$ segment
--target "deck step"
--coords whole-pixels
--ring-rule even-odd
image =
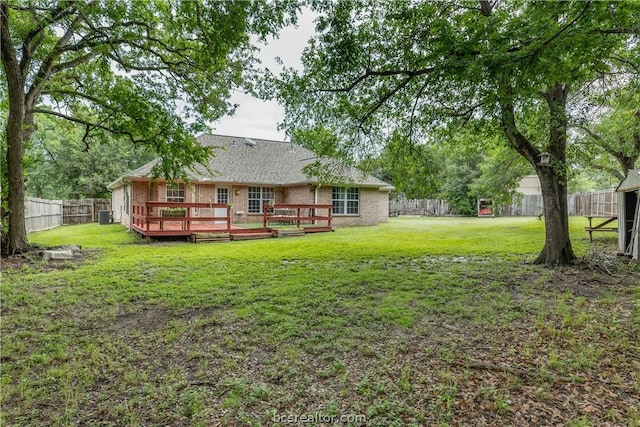
[[[334,231],[332,227],[329,226],[325,227],[321,226],[318,226],[314,227],[305,227],[304,230],[305,233],[309,233],[326,232],[330,232]]]
[[[269,232],[253,232],[249,233],[235,233],[231,235],[231,239],[234,241],[248,240],[263,239],[271,238],[274,236]]]
[[[229,233],[207,233],[201,232],[203,233],[191,233],[191,240],[193,243],[204,242],[230,242],[231,238]]]
[[[272,231],[274,236],[279,238],[286,237],[295,237],[304,236],[306,231],[302,228],[296,228],[294,229],[276,229]]]

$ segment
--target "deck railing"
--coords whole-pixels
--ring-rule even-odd
[[[267,229],[270,224],[291,225],[295,225],[299,228],[307,224],[310,226],[318,225],[318,222],[326,222],[326,227],[331,227],[332,215],[332,205],[312,204],[264,204],[263,209],[263,227]]]
[[[159,234],[182,234],[191,230],[191,225],[194,223],[220,226],[225,225],[228,232],[231,228],[231,207],[226,204],[212,203],[156,202],[148,202],[132,202],[132,208],[131,223],[133,228],[148,234],[153,231]],[[165,223],[177,223],[181,223],[181,231],[177,232],[172,232],[165,229]],[[201,209],[214,211],[214,215],[201,215]],[[176,211],[184,209],[184,215],[180,216],[176,216]],[[215,215],[215,211],[221,212],[224,209],[224,215]]]

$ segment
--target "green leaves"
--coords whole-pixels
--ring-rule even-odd
[[[276,33],[281,26],[293,20],[298,6],[293,2],[283,2],[273,5],[262,2],[200,1],[168,2],[160,1],[41,4],[24,7],[8,5],[10,12],[6,31],[10,32],[26,81],[27,109],[43,114],[53,114],[82,124],[86,128],[85,142],[99,132],[110,132],[153,148],[163,157],[163,173],[178,177],[190,162],[205,160],[207,153],[195,143],[193,132],[207,130],[207,125],[234,110],[228,100],[233,90],[242,88],[254,78],[254,49],[250,43],[250,34],[254,33],[261,37]]]
[[[153,159],[156,155],[143,147],[136,147],[124,138],[117,138],[107,133],[94,134],[91,144],[82,143],[83,129],[70,123],[43,117],[38,123],[38,128],[27,147],[25,158],[26,189],[29,196],[53,199],[110,198],[110,194],[106,186],[127,171],[134,169]]]
[[[23,146],[31,137],[35,129],[36,115],[54,116],[83,126],[81,141],[89,145],[106,132],[154,150],[161,158],[157,171],[168,179],[187,178],[187,168],[206,161],[211,152],[197,143],[194,133],[207,130],[210,124],[235,109],[228,101],[233,90],[252,89],[252,82],[256,77],[254,52],[249,39],[252,33],[261,38],[274,34],[287,22],[294,21],[298,5],[292,2],[190,0],[166,2],[161,0],[133,1],[110,0],[95,2],[13,2],[1,0],[0,5],[0,51],[3,67],[1,76],[6,83],[6,98],[10,100],[6,127],[8,176],[9,202],[6,212],[10,212],[7,252],[20,251],[27,247],[24,219]]]

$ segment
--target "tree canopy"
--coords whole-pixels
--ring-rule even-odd
[[[296,17],[297,2],[191,0],[170,2],[162,1],[22,1],[0,0],[0,51],[2,62],[2,95],[9,101],[3,142],[6,146],[3,172],[9,185],[2,188],[9,219],[2,224],[9,227],[2,248],[10,252],[22,250],[27,244],[24,228],[24,175],[22,167],[24,143],[30,140],[36,129],[35,115],[50,115],[76,123],[83,128],[82,143],[89,144],[107,133],[126,138],[134,144],[148,146],[162,157],[157,173],[171,179],[183,176],[185,168],[205,160],[211,152],[198,144],[194,136],[208,129],[208,124],[233,111],[234,107],[228,100],[234,90],[252,90],[252,82],[256,75],[256,62],[250,36],[265,38]]]
[[[616,87],[598,94],[591,102],[593,114],[589,117],[582,118],[575,126],[578,132],[574,140],[573,153],[577,161],[587,167],[605,172],[613,177],[618,181],[622,181],[626,176],[629,170],[637,167],[640,156],[640,84],[637,80],[620,87]]]
[[[157,157],[155,153],[144,146],[136,146],[124,138],[120,138],[107,134],[89,144],[82,143],[83,129],[73,123],[49,117],[41,117],[37,124],[38,128],[34,133],[30,141],[26,144],[25,163],[26,194],[34,197],[56,199],[111,198],[107,185],[126,172],[137,168]]]
[[[316,33],[303,54],[303,71],[290,70],[278,80],[280,98],[287,106],[285,127],[300,128],[319,125],[330,129],[345,140],[380,151],[394,130],[402,131],[410,143],[445,144],[455,130],[470,122],[483,123],[489,128],[498,129],[503,139],[535,169],[541,181],[545,208],[546,240],[537,262],[549,265],[568,264],[575,258],[568,233],[567,184],[567,142],[570,119],[578,110],[573,103],[575,95],[594,89],[596,82],[605,80],[614,84],[623,75],[637,73],[639,6],[637,2],[579,2],[409,1],[378,2],[350,0],[331,2],[317,0],[311,4],[319,14]],[[549,152],[553,163],[542,166],[539,161],[543,152]]]

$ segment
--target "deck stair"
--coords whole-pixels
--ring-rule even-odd
[[[327,232],[331,232],[335,230],[330,226],[314,226],[312,227],[304,227],[304,232],[307,233]]]
[[[210,233],[200,232],[198,233],[192,233],[190,237],[193,243],[204,242],[229,242],[231,239],[230,233]]]
[[[274,237],[272,233],[267,229],[259,228],[257,229],[249,229],[237,230],[231,233],[231,240],[235,241],[248,240],[265,239]]]
[[[273,229],[272,232],[274,237],[279,237],[277,238],[286,237],[297,237],[304,236],[306,231],[302,228],[286,228],[284,229]]]

